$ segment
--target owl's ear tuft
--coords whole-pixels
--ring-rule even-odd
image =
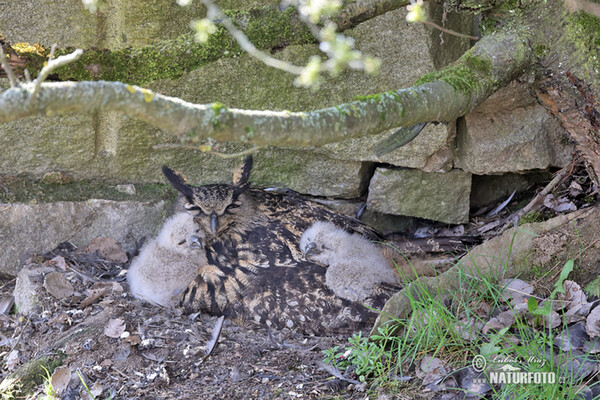
[[[234,171],[233,180],[233,184],[238,186],[242,186],[247,184],[249,179],[250,174],[253,164],[253,157],[250,155],[245,159],[243,163],[238,169]]]
[[[185,177],[176,171],[166,166],[162,166],[162,171],[165,176],[171,185],[178,191],[183,194],[186,198],[191,199],[193,198],[193,190],[191,186],[187,184]]]

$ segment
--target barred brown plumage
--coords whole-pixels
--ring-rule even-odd
[[[353,218],[340,215],[321,204],[309,200],[295,193],[275,193],[248,187],[253,160],[249,156],[234,176],[233,184],[213,184],[196,187],[188,184],[182,175],[165,166],[163,172],[173,187],[183,194],[189,203],[185,207],[195,215],[194,219],[203,235],[206,264],[200,267],[198,275],[185,292],[181,304],[187,312],[202,311],[214,314],[225,314],[243,324],[264,324],[280,328],[291,328],[308,333],[338,332],[361,328],[372,321],[376,315],[362,304],[339,297],[327,285],[325,279],[325,267],[306,259],[299,247],[300,237],[315,221],[329,221],[348,232],[359,234],[370,240],[383,240],[382,234]],[[365,300],[365,304],[372,307],[381,307],[390,293],[386,292]]]

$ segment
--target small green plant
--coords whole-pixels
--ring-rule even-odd
[[[361,331],[348,339],[349,347],[345,350],[340,352],[340,345],[323,351],[325,355],[324,362],[333,366],[342,371],[351,366],[355,367],[355,373],[361,382],[366,382],[368,378],[374,379],[376,381],[381,381],[388,377],[391,371],[395,367],[392,342],[397,342],[398,338],[391,335],[390,326],[379,328],[379,335],[373,335],[371,338],[363,337]]]
[[[42,367],[46,373],[46,375],[44,378],[44,392],[46,396],[44,400],[49,400],[58,399],[58,396],[53,387],[52,382],[52,378],[47,368],[42,365]]]
[[[574,260],[572,259],[566,262],[562,269],[560,276],[555,285],[554,289],[549,298],[545,303],[540,309],[538,301],[533,297],[528,298],[528,309],[531,314],[540,317],[548,317],[552,310],[552,302],[556,297],[560,293],[565,293],[563,286],[564,281],[566,280],[569,274],[573,271],[574,265]]]
[[[91,399],[95,400],[96,399],[94,395],[92,393],[85,381],[80,371],[81,370],[77,370],[78,377],[85,388]]]

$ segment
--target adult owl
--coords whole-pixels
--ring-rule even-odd
[[[187,200],[186,209],[193,214],[204,242],[203,246],[207,262],[199,270],[197,277],[184,293],[181,304],[188,313],[197,311],[227,315],[242,325],[255,324],[272,326],[276,328],[291,328],[305,333],[318,334],[360,329],[372,322],[376,314],[364,305],[380,308],[393,291],[379,290],[361,303],[355,302],[339,297],[328,287],[325,277],[326,268],[321,264],[308,260],[298,247],[303,233],[317,221],[328,221],[347,232],[355,233],[368,240],[383,240],[382,234],[353,218],[340,215],[320,204],[293,193],[276,193],[249,187],[249,177],[252,166],[252,157],[248,157],[234,175],[233,184],[189,185],[182,175],[165,166],[163,172],[167,179]]]

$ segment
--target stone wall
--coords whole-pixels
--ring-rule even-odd
[[[256,186],[278,186],[317,196],[352,199],[368,192],[367,202],[371,212],[402,216],[414,216],[449,223],[467,222],[470,206],[469,197],[473,175],[496,175],[508,172],[519,173],[561,166],[568,162],[572,149],[559,123],[534,101],[525,86],[517,85],[502,90],[460,121],[429,125],[413,142],[380,158],[374,155],[371,147],[392,132],[313,148],[265,148],[257,152],[251,179]],[[439,32],[421,24],[407,24],[404,10],[396,10],[362,23],[343,33],[355,38],[357,48],[382,60],[381,73],[375,78],[351,71],[325,81],[318,93],[294,88],[292,76],[269,68],[245,54],[231,54],[185,72],[177,78],[163,78],[145,82],[143,86],[160,93],[197,103],[221,102],[229,107],[294,111],[316,109],[350,101],[355,97],[409,86],[425,73],[441,68],[460,56],[469,46],[468,41],[444,34],[442,44]],[[38,181],[51,172],[59,172],[73,181],[99,180],[108,184],[164,182],[159,169],[164,163],[181,171],[195,184],[230,182],[232,170],[240,161],[205,154],[193,149],[155,148],[161,144],[178,142],[173,137],[149,125],[115,113],[100,112],[93,114],[72,114],[22,120],[0,125],[0,174]],[[24,42],[90,48],[95,47],[113,50],[151,45],[189,35],[189,21],[203,16],[205,12],[197,0],[188,8],[178,7],[173,0],[110,0],[101,14],[93,16],[83,9],[80,0],[25,0],[0,3],[0,31],[11,43]],[[315,44],[288,45],[273,52],[274,56],[300,64],[319,51]],[[218,3],[222,8],[231,10],[276,5],[279,1],[265,0],[242,2],[227,0]],[[448,28],[468,33],[473,25],[469,17],[449,13],[443,24]],[[431,3],[427,6],[430,20],[442,24],[442,6]],[[245,149],[244,145],[223,143],[219,150],[223,152],[237,152]],[[19,233],[0,224],[0,239]],[[58,239],[33,247],[28,252],[48,250]],[[156,221],[152,220],[144,232],[153,231]],[[0,91],[8,87],[6,80],[0,80]],[[14,271],[14,265],[4,268],[0,262],[0,270]],[[380,216],[372,215],[372,220],[381,220]],[[23,219],[21,223],[36,223]]]

